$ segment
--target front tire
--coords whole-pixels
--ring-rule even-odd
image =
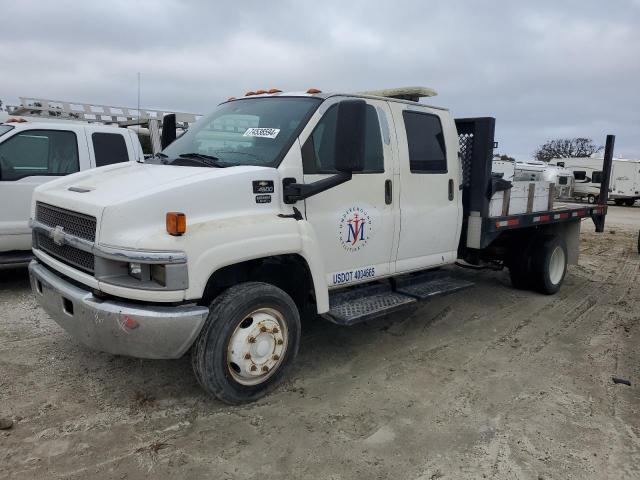
[[[626,199],[625,201],[625,205],[629,207],[635,206],[634,205],[635,203],[635,199]]]
[[[556,293],[560,288],[566,275],[567,265],[567,250],[565,242],[561,237],[554,235],[543,235],[536,240],[533,249],[533,255],[531,267],[533,287],[541,293],[550,295]]]
[[[268,394],[284,377],[297,355],[301,331],[299,312],[294,302],[284,291],[270,284],[258,282],[248,282],[231,287],[220,295],[211,303],[209,316],[192,350],[192,364],[196,378],[202,387],[209,393],[229,404],[240,404],[254,401]]]
[[[589,194],[587,198],[587,202],[590,204],[595,204],[597,200],[597,197],[595,195],[591,194]]]

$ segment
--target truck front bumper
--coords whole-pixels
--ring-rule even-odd
[[[90,292],[62,278],[34,260],[28,265],[32,289],[38,302],[49,315],[74,338],[90,348],[114,354],[145,358],[164,359],[179,358],[188,350],[199,333],[208,315],[208,309],[200,306],[153,306],[99,299]]]

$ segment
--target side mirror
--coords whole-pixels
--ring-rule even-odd
[[[162,125],[161,142],[161,148],[164,149],[176,139],[176,114],[168,114],[163,117]]]
[[[353,100],[342,100],[338,105],[336,126],[335,147],[335,167],[337,171],[348,173],[364,170],[364,159],[367,103],[363,100],[355,99]]]

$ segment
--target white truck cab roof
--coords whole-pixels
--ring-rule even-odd
[[[319,98],[325,100],[331,97],[353,97],[369,99],[376,99],[410,104],[414,105],[417,104],[420,98],[426,98],[436,96],[438,92],[428,87],[400,87],[388,89],[359,92],[325,92],[315,89],[310,89],[306,91],[294,91],[284,92],[271,90],[272,92],[262,90],[248,92],[242,97],[232,97],[227,101],[236,101],[244,98],[267,97],[310,97]],[[419,105],[445,111],[449,110],[443,107],[419,103]]]

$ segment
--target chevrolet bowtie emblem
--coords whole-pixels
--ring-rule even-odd
[[[59,246],[63,246],[64,244],[65,235],[64,230],[62,226],[56,226],[54,230],[51,231],[50,236],[54,243]]]

